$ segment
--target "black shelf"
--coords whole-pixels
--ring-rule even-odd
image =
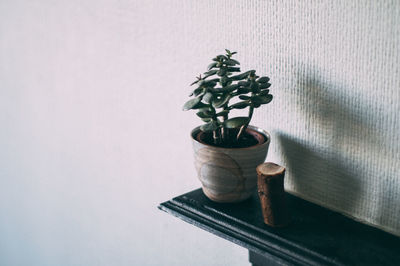
[[[370,226],[360,223],[342,215],[306,201],[287,193],[288,204],[291,216],[291,224],[285,228],[273,228],[264,224],[257,193],[243,203],[229,204],[222,204],[213,202],[204,195],[200,188],[160,204],[160,209],[205,230],[235,243],[248,249],[250,253],[250,261],[255,265],[271,264],[282,265],[400,265],[400,238]]]

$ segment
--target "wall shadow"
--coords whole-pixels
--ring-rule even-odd
[[[385,165],[390,164],[384,161],[375,166],[370,164],[378,161],[378,156],[391,159],[389,152],[393,152],[393,148],[388,147],[389,143],[382,142],[383,129],[376,127],[378,116],[372,116],[368,106],[363,106],[361,96],[353,92],[352,96],[346,95],[347,89],[334,84],[320,81],[312,75],[304,77],[304,73],[299,73],[297,85],[301,94],[295,94],[296,99],[291,101],[298,105],[296,110],[304,115],[307,125],[304,127],[310,131],[306,134],[314,134],[317,139],[316,143],[309,143],[284,132],[276,132],[291,178],[290,182],[295,188],[295,192],[299,193],[309,199],[342,211],[352,215],[364,217],[368,222],[396,228],[400,228],[400,222],[393,222],[393,211],[400,211],[400,202],[396,202],[393,190],[399,186],[391,187],[383,181],[377,184],[367,183],[371,178],[380,179],[384,176],[390,180],[394,176],[388,176],[391,172],[385,172]],[[372,176],[371,173],[381,173],[381,176]],[[362,157],[369,160],[362,161]],[[377,171],[376,167],[382,168]]]
[[[359,104],[358,99],[352,99],[343,95],[346,89],[336,85],[320,81],[311,75],[304,77],[304,73],[298,77],[297,83],[300,93],[295,96],[301,98],[294,101],[298,106],[297,110],[303,113],[309,131],[308,134],[314,134],[318,141],[312,145],[282,132],[277,132],[277,136],[282,148],[291,176],[291,181],[297,192],[317,201],[348,213],[360,213],[361,203],[360,197],[363,193],[363,179],[362,174],[357,167],[357,158],[352,158],[352,152],[360,153],[371,148],[374,149],[377,141],[376,131],[369,121],[365,119],[365,110]]]
[[[340,209],[346,212],[353,212],[357,207],[360,199],[359,195],[362,188],[362,184],[356,173],[346,165],[341,163],[337,158],[331,156],[327,156],[323,152],[319,152],[303,143],[299,140],[293,137],[277,132],[276,135],[283,150],[288,171],[291,177],[290,183],[295,187],[295,192],[305,196],[306,198],[320,203],[336,209]]]
[[[368,112],[368,109],[364,108],[356,97],[351,98],[340,93],[348,90],[333,84],[324,83],[310,76],[303,79],[298,80],[299,91],[305,96],[304,102],[302,102],[303,106],[300,106],[299,110],[302,110],[311,122],[313,127],[324,128],[328,138],[333,140],[332,145],[338,145],[342,144],[346,141],[347,145],[352,145],[352,148],[360,149],[368,145],[374,145],[378,144],[377,130],[371,122],[369,118],[365,116]],[[309,108],[300,108],[307,104]]]

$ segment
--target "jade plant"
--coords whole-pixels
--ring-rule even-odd
[[[271,85],[267,76],[261,77],[257,76],[255,70],[250,70],[242,73],[239,67],[240,63],[231,57],[237,53],[226,50],[226,55],[219,55],[212,59],[213,62],[208,66],[208,71],[203,74],[198,76],[191,86],[196,85],[196,87],[190,95],[191,99],[184,104],[183,110],[197,110],[197,115],[204,123],[199,129],[212,137],[212,144],[218,146],[234,146],[245,138],[245,133],[253,115],[254,109],[271,102],[273,98],[268,89]],[[229,117],[230,111],[234,109],[245,109],[248,108],[248,112],[247,116]]]

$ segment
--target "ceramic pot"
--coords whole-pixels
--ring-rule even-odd
[[[217,202],[240,202],[250,197],[255,190],[257,185],[257,178],[256,167],[265,161],[267,154],[270,141],[270,135],[265,131],[259,128],[252,126],[248,126],[247,132],[257,137],[259,143],[253,146],[244,148],[228,148],[216,147],[202,142],[198,136],[201,132],[198,126],[191,132],[195,161],[195,166],[200,180],[202,184],[202,188],[205,195],[210,199]]]

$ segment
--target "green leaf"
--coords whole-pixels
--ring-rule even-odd
[[[197,98],[194,98],[188,101],[184,104],[183,109],[184,111],[192,109],[194,109],[195,106],[199,103],[201,99],[199,97],[195,97]]]
[[[202,121],[207,122],[209,122],[213,119],[209,118],[201,118]]]
[[[230,100],[231,96],[232,95],[226,94],[222,96],[218,99],[214,99],[212,102],[212,106],[215,108],[219,108],[223,106]]]
[[[223,55],[219,55],[215,58],[227,60],[228,59],[227,56]]]
[[[233,91],[237,89],[238,87],[239,89],[239,85],[237,84],[234,84],[227,86],[220,89],[221,92],[226,92],[224,93],[228,92],[228,93]]]
[[[233,66],[237,65],[238,62],[237,61],[232,59],[227,59],[229,60],[224,61],[225,64],[229,66]]]
[[[211,82],[217,82],[221,79],[217,78],[215,78],[213,79],[207,80],[206,83]]]
[[[197,96],[201,95],[200,96],[205,92],[205,89],[203,88],[197,88],[188,96],[194,96],[192,95]]]
[[[210,70],[206,72],[205,71],[204,75],[208,75],[217,73],[218,70]]]
[[[244,95],[240,95],[239,98],[242,100],[248,100],[252,98],[249,96]]]
[[[269,91],[268,89],[264,89],[266,90],[262,90],[258,95],[260,96],[264,96],[268,95]]]
[[[212,118],[212,114],[209,112],[204,112],[200,111],[195,114],[201,118]]]
[[[230,55],[231,54],[230,50],[226,49],[225,50],[227,53],[228,54]]]
[[[240,68],[238,67],[227,67],[227,70],[230,72],[240,72]]]
[[[215,79],[205,80],[203,81],[202,85],[208,87],[214,87],[220,79],[218,78],[213,78]]]
[[[213,110],[212,112],[213,109],[208,105],[204,105],[206,106],[198,108],[197,107],[198,111],[203,112],[211,112],[212,114]]]
[[[228,107],[231,109],[243,109],[249,106],[251,104],[247,101],[241,101],[243,102],[239,102],[234,104]]]
[[[236,65],[240,65],[240,62],[234,59],[230,58],[231,62],[232,60]],[[235,52],[233,53],[231,54],[233,55],[235,53],[237,53]]]
[[[217,73],[219,71],[217,70],[211,70],[209,71],[204,73],[204,78],[203,76],[204,79]]]
[[[249,119],[248,117],[237,117],[229,119],[224,122],[226,128],[238,128],[248,123]]]
[[[242,87],[248,87],[250,84],[250,82],[246,81],[242,81],[238,82],[238,85]]]
[[[268,77],[262,77],[258,79],[257,82],[262,83],[266,83],[271,79]]]
[[[195,81],[190,84],[190,86],[191,86],[198,83],[200,80],[201,79],[199,79]]]
[[[217,82],[211,80],[209,81],[205,81],[203,84],[204,87],[211,88],[215,87],[217,84]]]
[[[214,62],[214,63],[209,64],[207,68],[208,70],[212,70],[211,69],[216,67],[217,63]]]
[[[254,79],[256,79],[258,77],[255,73],[256,71],[255,70],[253,71],[249,74],[249,78]]]
[[[201,101],[191,109],[199,109],[203,108],[208,107],[208,105],[203,103]]]
[[[250,75],[255,73],[255,70],[252,70],[245,72],[241,74],[234,76],[229,77],[233,80],[241,80],[245,79]]]
[[[258,105],[259,104],[266,104],[272,101],[273,97],[271,94],[269,94],[264,96],[262,95],[253,96],[251,99],[253,103]]]
[[[207,92],[203,97],[202,100],[206,103],[210,103],[213,97],[213,94],[211,92]]]
[[[251,87],[252,92],[256,93],[260,92],[259,84],[256,82],[251,82],[250,89]]]
[[[226,70],[222,68],[217,72],[218,77],[219,76],[224,76],[226,74]]]
[[[201,126],[200,129],[201,130],[204,132],[208,132],[216,130],[218,127],[218,126],[217,122],[213,121],[210,122]]]
[[[238,93],[241,94],[246,94],[250,92],[250,89],[247,87],[242,87],[238,88]]]
[[[266,89],[270,87],[272,85],[269,83],[263,83],[259,85],[260,89]]]
[[[222,87],[224,87],[230,84],[231,82],[230,78],[229,78],[225,76],[221,77],[220,83]]]
[[[224,116],[228,114],[229,112],[229,110],[224,110],[216,114],[217,118],[219,116]]]

